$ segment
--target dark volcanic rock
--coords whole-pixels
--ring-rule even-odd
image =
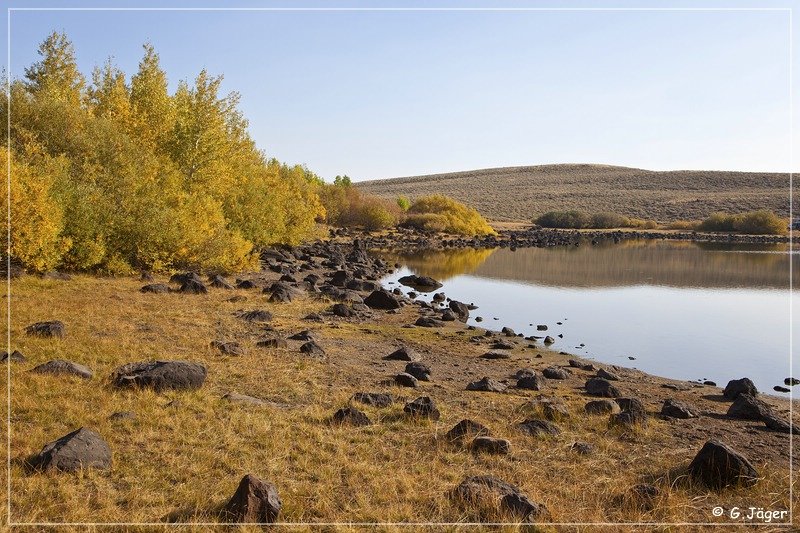
[[[0,356],[0,361],[5,362],[11,361],[12,362],[26,362],[27,358],[23,354],[17,350],[15,350],[10,354],[6,351],[2,352],[2,356]]]
[[[430,292],[434,291],[443,285],[431,277],[425,276],[412,275],[400,277],[397,281],[402,284],[413,288],[421,292]]]
[[[545,385],[545,380],[536,374],[532,376],[524,376],[518,379],[516,386],[517,388],[522,389],[533,390],[538,391],[543,389]]]
[[[502,334],[508,337],[517,337],[516,333],[512,328],[508,327],[504,327],[500,330]]]
[[[369,307],[373,309],[390,310],[400,308],[400,302],[394,295],[384,289],[380,289],[372,292],[368,297],[364,299],[364,303]]]
[[[270,337],[259,339],[256,343],[257,347],[272,349],[283,348],[287,348],[288,344],[287,340],[281,337]]]
[[[244,356],[244,350],[237,342],[223,341],[216,340],[211,342],[211,346],[218,349],[222,353],[226,355],[240,356]]]
[[[464,419],[454,426],[445,436],[448,441],[454,443],[463,441],[466,437],[475,436],[484,436],[490,433],[487,427],[477,422],[468,419]]]
[[[504,359],[509,359],[511,354],[504,352],[490,351],[481,355],[480,358],[485,359],[491,360]]]
[[[210,277],[209,281],[212,286],[216,288],[227,289],[225,290],[230,290],[234,288],[223,276],[219,275],[215,275]]]
[[[591,455],[595,450],[594,446],[586,442],[576,441],[570,445],[570,450],[575,452],[581,455]]]
[[[313,341],[309,341],[300,346],[300,352],[307,355],[317,357],[325,357],[325,352],[323,348]]]
[[[518,425],[518,429],[525,434],[531,436],[556,435],[560,434],[560,429],[554,424],[548,421],[539,419],[532,418],[524,421]]]
[[[440,413],[434,401],[429,397],[420,397],[404,405],[404,412],[411,416],[428,418],[435,421],[440,418]]]
[[[111,449],[98,433],[86,428],[80,428],[52,442],[46,444],[39,453],[29,459],[29,463],[35,470],[73,472],[88,468],[109,469],[112,463]]]
[[[674,418],[685,419],[698,417],[697,411],[694,407],[682,402],[671,399],[665,400],[661,410],[662,415]]]
[[[723,391],[723,395],[726,399],[735,400],[740,394],[745,393],[754,396],[758,395],[758,390],[752,381],[748,378],[741,378],[741,379],[729,381],[727,385]]]
[[[546,506],[533,502],[515,486],[499,479],[489,476],[472,476],[464,479],[451,493],[451,497],[470,510],[477,508],[497,509],[512,516],[520,521],[535,521],[550,516]]]
[[[415,325],[422,327],[444,327],[444,322],[430,317],[421,317],[416,320]]]
[[[140,292],[145,293],[152,293],[161,294],[170,292],[170,288],[168,285],[161,283],[153,283],[151,284],[147,284],[140,288]]]
[[[48,362],[37,366],[30,371],[34,373],[60,375],[70,375],[79,377],[85,379],[91,379],[93,375],[92,371],[86,366],[66,360],[52,360]]]
[[[647,422],[647,414],[643,403],[636,398],[616,398],[616,403],[621,407],[621,413],[611,415],[610,424],[613,425],[631,426],[640,425],[645,425]]]
[[[223,512],[224,516],[228,521],[244,523],[274,523],[278,518],[281,507],[281,502],[275,485],[261,480],[249,473],[241,481],[236,491],[230,500],[225,506]]]
[[[563,380],[568,379],[569,375],[566,370],[558,367],[547,367],[542,372],[543,376],[548,379],[559,380]]]
[[[608,371],[604,369],[600,368],[597,372],[597,377],[611,381],[619,381],[620,379],[617,375]]]
[[[341,303],[337,303],[332,306],[331,311],[334,315],[339,317],[346,318],[352,317],[355,313],[351,307],[345,304]]]
[[[755,397],[747,393],[740,393],[734,401],[727,412],[727,416],[733,418],[751,420],[761,420],[767,415],[771,414],[772,410],[767,404]]]
[[[621,407],[613,400],[608,399],[604,400],[597,400],[589,401],[585,406],[585,411],[589,414],[615,414],[621,412]]]
[[[352,407],[349,407],[340,409],[332,416],[332,424],[347,424],[355,426],[367,426],[373,424],[366,414],[359,410]]]
[[[413,376],[417,379],[423,381],[430,381],[431,370],[428,366],[421,362],[411,362],[406,365],[405,369],[405,373],[409,374]]]
[[[466,390],[471,391],[496,392],[501,392],[505,391],[507,386],[489,377],[483,377],[482,379],[472,382],[467,385]]]
[[[245,279],[243,280],[237,280],[236,287],[238,289],[254,289],[258,287],[258,286],[254,281]]]
[[[600,378],[592,378],[585,382],[585,388],[587,393],[592,396],[607,397],[612,398],[620,396],[620,392],[607,380]]]
[[[396,375],[394,379],[395,384],[400,386],[414,388],[418,387],[418,382],[417,378],[410,374],[404,372]]]
[[[31,336],[48,337],[63,338],[65,335],[65,327],[63,323],[59,321],[47,321],[31,324],[25,328],[26,334]]]
[[[194,279],[188,279],[183,283],[179,289],[179,292],[183,293],[192,294],[206,294],[208,291],[205,285],[202,281]]]
[[[462,322],[466,322],[469,317],[469,309],[467,305],[463,303],[458,301],[453,300],[449,302],[449,307],[453,313],[457,316],[458,320]]]
[[[382,408],[388,407],[392,405],[394,401],[392,395],[384,393],[378,393],[356,392],[350,399],[354,401],[375,407]]]
[[[268,322],[273,319],[273,315],[269,311],[263,310],[251,310],[239,314],[238,317],[244,320],[251,322]]]
[[[126,364],[116,369],[111,376],[113,384],[118,387],[134,387],[151,388],[158,392],[169,390],[180,390],[199,389],[203,384],[207,374],[206,368],[198,363],[182,361],[146,361]]]
[[[688,470],[690,476],[695,480],[713,489],[720,489],[732,485],[743,485],[748,486],[756,483],[759,476],[757,471],[747,459],[726,445],[716,440],[708,440],[690,464]]]
[[[506,455],[510,453],[511,449],[511,442],[505,439],[495,438],[488,436],[476,436],[470,444],[470,450],[475,453],[485,453],[497,455]]]
[[[388,355],[383,357],[384,360],[411,361],[416,361],[420,358],[410,349],[406,347],[401,347]]]
[[[766,427],[775,431],[786,433],[800,434],[800,428],[787,420],[781,418],[772,412],[763,417]]]

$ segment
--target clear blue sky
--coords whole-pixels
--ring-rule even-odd
[[[37,58],[36,46],[52,30],[65,30],[75,46],[80,67],[87,73],[110,55],[129,76],[136,70],[145,40],[155,44],[174,89],[179,79],[192,79],[201,68],[225,75],[224,90],[241,92],[243,109],[257,144],[272,156],[291,163],[304,163],[327,179],[345,173],[358,180],[503,166],[578,162],[616,164],[653,169],[712,169],[788,171],[790,167],[789,62],[788,12],[712,11],[356,12],[224,12],[14,11],[11,15],[11,72],[16,77]],[[549,3],[560,6],[685,6],[693,3],[615,2]],[[158,4],[73,1],[69,6],[145,6]],[[391,6],[385,3],[326,2],[323,6]],[[57,2],[6,2],[5,6],[56,6]],[[201,1],[163,4],[178,7],[224,5]],[[704,6],[748,6],[740,3],[711,1]],[[792,3],[751,2],[749,6],[788,6]],[[508,2],[505,6],[548,6],[541,3]],[[242,2],[238,6],[271,6],[280,3]],[[443,6],[491,5],[491,3],[439,3]]]

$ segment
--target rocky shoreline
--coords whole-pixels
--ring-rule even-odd
[[[666,379],[621,366],[605,365],[551,349],[534,337],[522,337],[506,326],[498,332],[465,324],[474,306],[437,294],[430,303],[414,297],[416,291],[435,292],[440,286],[435,279],[413,276],[389,291],[379,281],[398,267],[369,252],[369,248],[388,241],[386,237],[337,235],[335,239],[266,250],[261,255],[263,270],[235,278],[186,272],[161,281],[146,273],[140,295],[149,301],[172,297],[188,303],[216,297],[220,305],[244,305],[229,318],[247,327],[245,336],[210,339],[213,356],[202,355],[193,361],[116,361],[107,386],[134,396],[142,389],[164,392],[218,390],[218,381],[255,351],[286,359],[294,357],[314,366],[334,390],[350,398],[332,410],[324,397],[313,397],[329,410],[327,425],[352,431],[379,426],[387,432],[404,422],[417,424],[418,439],[434,439],[434,449],[478,457],[510,458],[530,452],[536,442],[563,443],[570,462],[581,457],[604,457],[611,447],[621,446],[640,461],[673,448],[690,461],[625,489],[626,498],[635,498],[637,508],[654,509],[684,478],[691,481],[682,490],[718,491],[732,485],[743,488],[756,486],[790,460],[789,437],[799,429],[791,418],[789,401],[762,395],[746,377],[733,376],[723,389],[715,385]],[[496,520],[545,522],[570,519],[562,501],[538,499],[506,477],[512,471],[478,461],[470,474],[449,485],[447,499],[468,514],[486,508]],[[67,471],[89,467],[107,471],[121,437],[80,427],[45,445],[40,452],[26,459],[29,477],[40,471]],[[292,480],[262,480],[251,471],[245,474],[218,518],[233,521],[280,521],[282,487]],[[295,423],[318,424],[318,416],[307,417],[282,398],[266,399],[229,390],[220,398],[228,404],[262,406],[298,418]],[[94,373],[81,362],[53,360],[33,367],[29,380],[75,376],[88,384]],[[72,325],[66,320],[31,323],[25,335],[42,341],[69,338]],[[319,310],[295,317],[285,310],[307,301]],[[544,232],[534,237],[541,245],[571,236]],[[138,420],[135,413],[118,411],[107,419]],[[70,283],[69,279],[50,278],[42,283]],[[23,365],[26,357],[10,355],[6,358]]]

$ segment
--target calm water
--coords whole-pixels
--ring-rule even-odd
[[[635,367],[653,374],[684,380],[710,379],[722,386],[730,379],[749,376],[761,391],[770,391],[792,373],[790,366],[790,332],[797,326],[800,309],[795,303],[793,323],[790,317],[790,256],[787,245],[712,245],[681,242],[637,241],[613,245],[522,249],[462,250],[407,255],[383,254],[391,261],[405,265],[383,281],[389,288],[398,286],[397,279],[411,272],[434,277],[445,285],[441,290],[454,299],[478,305],[468,323],[494,330],[506,326],[526,335],[551,335],[557,342],[551,347],[606,363]],[[799,272],[800,256],[792,253],[793,271]],[[547,332],[536,332],[537,323],[549,326]],[[795,365],[794,375],[800,376],[800,365]],[[475,321],[477,316],[483,317],[482,324]],[[420,297],[429,300],[432,293]]]

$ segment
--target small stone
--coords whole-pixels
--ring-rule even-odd
[[[211,342],[211,346],[218,349],[222,354],[226,355],[239,356],[243,356],[245,352],[239,344],[235,342],[223,341],[216,340]]]
[[[697,410],[693,407],[685,403],[670,399],[664,401],[661,411],[661,414],[664,416],[681,419],[698,418]]]
[[[556,380],[563,380],[568,379],[569,375],[566,370],[558,367],[548,367],[543,370],[542,373],[544,377],[549,379]]]
[[[591,444],[584,442],[578,441],[570,444],[570,450],[581,455],[589,455],[594,452],[594,448]]]
[[[471,391],[496,392],[502,392],[506,390],[507,386],[488,377],[484,377],[477,381],[469,383],[466,388],[466,390]]]
[[[361,427],[373,424],[366,414],[359,410],[352,407],[348,407],[340,409],[332,416],[332,424],[347,424]]]
[[[596,415],[603,414],[615,414],[621,412],[620,406],[613,400],[608,399],[606,400],[594,400],[587,403],[584,408],[587,413]]]
[[[539,419],[531,418],[533,419],[527,419],[518,425],[519,430],[529,436],[533,436],[560,435],[560,429],[554,424],[548,421]]]
[[[25,328],[26,334],[30,336],[46,337],[51,338],[63,338],[65,335],[65,325],[60,321],[47,321],[31,324]]]
[[[31,372],[41,374],[64,375],[70,375],[79,377],[83,379],[91,379],[93,375],[92,371],[87,367],[71,361],[63,360],[53,360],[37,366],[31,370]]]
[[[405,369],[405,373],[409,374],[413,376],[417,379],[421,381],[430,381],[431,370],[428,366],[421,362],[411,362],[406,365]]]
[[[420,397],[404,405],[404,412],[413,417],[424,417],[435,421],[439,419],[440,413],[436,406],[435,402],[430,397]]]
[[[489,435],[489,431],[487,427],[477,422],[468,419],[464,419],[454,426],[445,436],[449,442],[461,442],[465,437],[472,436],[482,436]]]
[[[414,388],[418,387],[418,380],[413,375],[403,372],[396,375],[394,379],[396,385],[404,387]]]

